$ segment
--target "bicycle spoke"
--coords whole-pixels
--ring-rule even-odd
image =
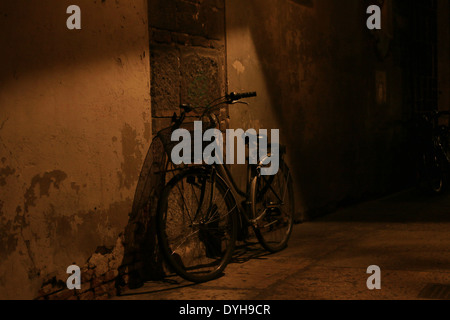
[[[199,233],[199,230],[198,230],[194,232],[193,232],[189,235],[185,237],[181,243],[172,251],[172,254],[175,253],[178,248],[187,241],[188,238],[194,235]]]
[[[265,249],[272,252],[276,252],[284,249],[287,244],[292,228],[294,208],[293,207],[293,193],[291,179],[286,165],[280,165],[280,170],[271,180],[264,177],[259,178],[257,185],[253,190],[253,194],[252,198],[255,203],[253,206],[253,216],[256,217],[257,227],[255,230],[256,236]]]
[[[236,216],[232,214],[236,209],[236,204],[231,196],[230,188],[219,178],[214,179],[208,171],[198,168],[194,168],[186,170],[175,176],[167,186],[164,196],[165,205],[158,206],[163,212],[158,211],[159,221],[164,221],[157,224],[165,230],[161,235],[159,231],[160,242],[165,258],[174,271],[185,279],[196,282],[201,282],[216,277],[230,260],[236,238],[237,228]]]
[[[229,212],[224,215],[220,217],[226,217],[234,211],[237,207],[238,206],[234,206],[231,210],[227,211]],[[220,219],[219,217],[218,219],[214,220],[210,221],[212,220],[207,221],[205,224],[209,224],[214,222]],[[213,215],[214,217],[214,214]]]
[[[180,193],[181,197],[183,200],[183,202],[186,208],[188,215],[189,218],[191,223],[193,223],[193,222],[189,209],[188,205],[186,204],[186,200],[185,200],[183,192],[181,191],[179,186],[177,184],[177,187]]]
[[[227,195],[230,190],[231,189],[227,189],[226,193],[225,193],[224,197],[225,199]],[[211,215],[214,216],[214,214],[219,210],[217,210]],[[216,203],[215,198],[213,202],[215,204]]]

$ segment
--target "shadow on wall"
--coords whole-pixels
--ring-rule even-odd
[[[266,108],[254,109],[253,113],[264,128],[280,128],[281,138],[288,147],[288,162],[294,173],[297,193],[303,220],[331,211],[344,202],[353,202],[370,195],[379,195],[389,192],[403,184],[400,164],[403,129],[392,124],[402,116],[402,104],[393,105],[401,91],[401,87],[391,72],[394,67],[391,57],[382,62],[377,56],[376,44],[366,27],[366,3],[351,1],[262,1],[251,0],[244,2],[232,0],[227,2],[227,42],[230,91],[246,89],[259,91],[267,97]],[[388,91],[385,99],[377,99],[375,90],[378,73]],[[235,119],[242,119],[242,111],[230,109],[233,126],[246,126]]]
[[[156,213],[158,200],[166,180],[165,174],[166,156],[161,140],[155,136],[148,151],[139,177],[129,221],[124,232],[124,254],[122,263],[118,271],[119,274],[116,281],[116,286],[118,294],[127,286],[129,288],[136,288],[141,286],[145,281],[156,280],[160,280],[164,278],[163,259],[159,251],[156,230]]]

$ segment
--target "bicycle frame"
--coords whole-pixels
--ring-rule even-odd
[[[266,250],[273,253],[278,252],[286,248],[293,226],[294,203],[292,181],[288,166],[283,160],[285,149],[274,144],[272,149],[266,140],[261,140],[264,145],[255,144],[265,150],[258,150],[258,161],[253,160],[255,141],[253,132],[250,137],[243,135],[244,141],[238,141],[238,163],[246,164],[246,179],[244,187],[236,178],[240,175],[223,162],[224,152],[212,162],[207,159],[192,161],[192,146],[198,155],[198,130],[204,130],[194,122],[194,132],[191,123],[185,126],[190,134],[194,133],[194,147],[190,138],[190,146],[182,145],[183,160],[179,161],[173,150],[174,131],[180,129],[187,114],[193,110],[189,105],[182,105],[180,118],[174,113],[171,127],[159,131],[158,135],[168,156],[165,169],[160,171],[160,178],[167,182],[159,198],[156,215],[157,221],[157,231],[160,248],[166,260],[176,273],[187,280],[195,282],[203,282],[217,278],[231,260],[237,241],[242,242],[252,241],[253,235]],[[215,99],[206,109],[200,118],[201,122],[207,122],[203,117],[208,116],[210,120],[208,128],[220,129],[220,118],[213,111],[221,104],[240,103],[236,100],[257,96],[256,93],[228,93],[224,99]],[[282,168],[271,176],[265,176],[267,168],[271,169],[271,157],[277,157],[277,169]],[[287,210],[280,206],[288,203]],[[167,172],[172,172],[175,176],[166,175]],[[254,230],[250,235],[249,226]],[[228,154],[232,159],[235,155]],[[284,202],[285,194],[288,200]],[[246,146],[243,153],[243,144]],[[268,153],[269,147],[272,153]],[[214,135],[220,134],[215,131]]]
[[[251,204],[249,200],[251,184],[255,182],[254,177],[258,174],[258,170],[261,165],[247,164],[246,190],[245,192],[238,187],[228,167],[224,164],[214,164],[208,167],[213,169],[212,178],[216,173],[222,178],[229,188],[236,204],[236,206],[240,215],[244,219],[247,224],[255,227],[257,226],[257,222],[265,216],[266,211],[257,217],[250,216],[252,211],[250,207]],[[224,104],[235,104],[239,103],[246,104],[248,103],[237,100],[241,97],[248,97],[255,96],[257,93],[243,94],[237,94],[233,93],[217,99],[206,106],[204,111],[200,118],[208,116],[215,128],[219,122],[218,117],[212,112]],[[173,120],[173,128],[179,127],[183,122],[186,116],[186,113],[193,110],[187,105],[182,106],[183,110],[179,118],[177,118],[175,113]],[[271,179],[263,193],[264,194],[269,188],[273,190],[271,184],[274,178],[268,178]],[[284,195],[280,197],[274,192],[281,204],[284,202]],[[182,170],[182,168],[171,170],[166,169],[165,172]],[[213,199],[212,194],[209,198]],[[206,167],[203,165],[197,165],[200,166]],[[285,183],[288,184],[288,179]]]
[[[263,219],[266,214],[266,209],[258,216],[254,217],[250,214],[252,211],[249,206],[252,203],[249,201],[250,193],[250,188],[252,183],[256,183],[255,175],[257,175],[258,166],[247,164],[247,173],[246,186],[247,192],[242,191],[236,184],[230,171],[225,164],[217,164],[212,166],[213,168],[225,182],[228,186],[234,199],[239,212],[247,224],[256,227],[259,220]],[[275,206],[284,204],[285,191],[291,175],[288,172],[288,177],[285,182],[283,194],[280,196],[272,189],[273,176],[269,178],[270,182],[268,182],[265,189],[262,193],[265,194],[269,188],[274,194],[281,203],[271,205]],[[244,199],[244,201],[239,201],[240,199]]]

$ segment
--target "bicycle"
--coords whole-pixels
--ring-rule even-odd
[[[197,283],[213,280],[221,275],[231,260],[237,240],[246,240],[249,236],[248,230],[250,225],[260,244],[268,251],[274,253],[282,250],[286,247],[293,228],[294,204],[293,181],[288,167],[284,161],[285,147],[280,147],[279,173],[272,176],[263,176],[259,173],[264,165],[261,160],[256,164],[247,164],[247,176],[245,190],[241,190],[237,185],[228,167],[223,164],[182,166],[173,170],[177,172],[165,186],[158,201],[157,218],[157,234],[161,252],[170,269],[186,280]],[[207,128],[218,127],[220,122],[215,112],[225,105],[244,103],[241,99],[254,97],[257,93],[231,93],[213,101],[205,107],[199,119],[208,119]],[[184,122],[187,115],[194,111],[189,105],[181,105],[181,116],[174,115],[171,127],[162,130],[158,133],[170,158],[173,143],[170,138],[172,132],[183,126],[193,128]]]
[[[450,155],[450,143],[449,145],[450,131],[448,125],[438,124],[441,117],[450,115],[449,111],[431,111],[429,112],[420,113],[417,142],[419,147],[418,162],[418,168],[419,184],[422,189],[432,194],[440,194],[447,190],[449,181]]]

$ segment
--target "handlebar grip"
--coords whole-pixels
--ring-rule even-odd
[[[256,97],[257,95],[257,93],[255,92],[248,92],[246,93],[242,93],[241,96],[243,98],[247,98]]]
[[[256,92],[249,92],[239,93],[233,92],[228,95],[229,99],[234,101],[239,100],[245,98],[249,98],[258,96]]]

